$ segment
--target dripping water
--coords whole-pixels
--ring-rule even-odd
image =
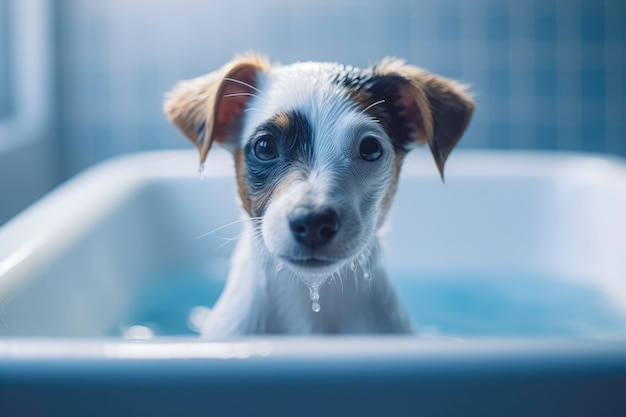
[[[366,250],[357,256],[357,261],[363,272],[363,278],[366,280],[370,280],[371,278],[370,266],[369,261],[369,253],[366,254]]]
[[[319,302],[319,290],[318,286],[311,286],[309,287],[310,293],[309,293],[312,303],[312,311],[316,312],[316,313],[320,311],[321,308]]]

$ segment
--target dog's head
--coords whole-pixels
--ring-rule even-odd
[[[467,126],[474,107],[473,102],[460,85],[394,59],[386,59],[367,69],[328,63],[299,63],[287,66],[271,66],[266,59],[251,54],[233,60],[214,73],[178,84],[165,102],[165,111],[169,117],[199,149],[201,164],[215,140],[234,154],[240,196],[243,207],[256,223],[260,231],[259,237],[267,251],[300,276],[327,276],[352,261],[372,244],[376,231],[382,223],[394,192],[404,155],[417,144],[427,143],[442,176],[445,161]]]

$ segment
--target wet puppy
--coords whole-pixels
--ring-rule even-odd
[[[164,106],[166,114],[199,149],[201,165],[215,141],[234,155],[239,194],[246,217],[243,237],[237,244],[225,289],[205,325],[203,335],[213,337],[252,334],[375,333],[409,333],[413,331],[411,321],[389,283],[382,264],[377,234],[383,223],[394,194],[404,155],[420,143],[428,144],[441,174],[447,157],[468,125],[474,106],[472,101],[461,85],[395,59],[385,59],[370,67],[363,69],[332,63],[298,63],[286,66],[272,65],[263,57],[250,54],[236,58],[216,71],[196,79],[180,82],[169,94]]]

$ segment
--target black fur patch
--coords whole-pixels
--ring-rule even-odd
[[[376,68],[364,69],[347,66],[332,78],[332,82],[342,85],[350,91],[352,96],[363,109],[380,100],[384,100],[384,103],[372,107],[366,113],[379,120],[391,139],[396,151],[406,151],[408,146],[413,142],[414,133],[410,124],[402,116],[402,107],[398,105],[398,90],[410,81],[400,75],[387,75],[383,76],[376,74]]]
[[[276,120],[270,120],[258,126],[244,147],[247,181],[252,213],[253,216],[262,216],[265,211],[273,193],[281,180],[285,178],[285,173],[297,167],[310,167],[313,156],[313,132],[309,121],[303,114],[297,111],[284,114],[280,114],[280,123],[277,116]],[[270,137],[275,141],[278,148],[278,155],[276,159],[265,161],[256,157],[254,150],[258,139]],[[286,117],[288,122],[284,123]]]

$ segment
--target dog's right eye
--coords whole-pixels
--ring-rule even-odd
[[[264,136],[256,140],[254,147],[254,153],[257,158],[264,161],[269,161],[274,159],[278,157],[278,148],[274,138],[270,136]]]
[[[382,155],[382,147],[380,143],[377,139],[368,136],[364,138],[361,142],[359,147],[359,151],[361,158],[367,161],[374,161],[379,159]]]

